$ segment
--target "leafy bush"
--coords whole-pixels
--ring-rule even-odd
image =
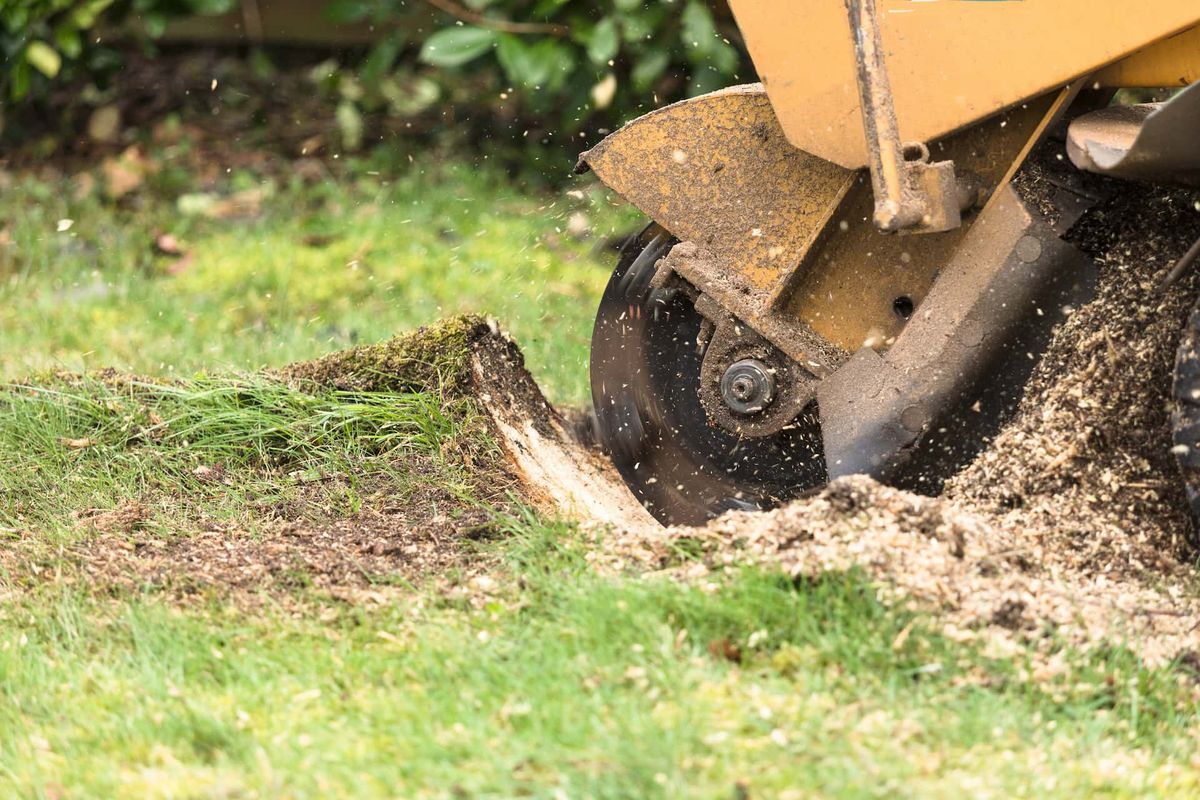
[[[565,161],[562,149],[578,151],[616,124],[655,106],[723,86],[754,74],[736,41],[737,29],[723,0],[329,0],[325,15],[331,23],[370,23],[380,35],[368,51],[347,61],[332,58],[312,69],[311,77],[326,98],[332,99],[343,150],[356,150],[381,129],[364,117],[369,114],[409,124],[406,129],[448,134],[534,165],[541,163],[557,175]],[[120,59],[105,35],[128,20],[137,20],[139,30],[156,37],[173,17],[233,11],[240,0],[0,0],[0,47],[6,62],[0,73],[0,97],[11,100],[45,97],[53,82],[82,77],[102,88]],[[559,150],[543,160],[539,152],[548,147]]]
[[[161,32],[169,18],[201,14],[223,13],[237,6],[237,0],[0,0],[0,51],[3,55],[5,67],[0,73],[0,93],[15,101],[42,90],[65,71],[102,72],[115,66],[117,61],[106,48],[93,46],[97,38],[92,31],[103,22],[114,23],[131,15],[137,15],[150,34]]]
[[[418,61],[436,68],[439,84],[473,75],[490,96],[478,98],[480,106],[493,106],[496,99],[515,107],[516,116],[534,117],[552,125],[559,136],[578,134],[598,118],[623,119],[648,106],[719,88],[753,72],[736,44],[737,30],[725,4],[686,0],[647,2],[640,0],[493,0],[424,0],[437,11],[431,32],[428,19],[414,18],[414,4],[397,1],[334,0],[327,10],[331,20],[343,22],[370,21],[380,29],[394,31],[377,44],[363,65],[365,86],[377,86],[408,49],[419,48]]]

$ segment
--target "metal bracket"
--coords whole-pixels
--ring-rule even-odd
[[[929,162],[930,152],[924,143],[902,143],[884,55],[875,0],[845,0],[856,53],[857,77],[873,188],[875,196],[874,223],[879,230],[890,233],[931,233],[955,229],[961,225],[961,212],[978,201],[979,190],[959,183],[952,161]]]
[[[817,396],[829,476],[863,473],[910,488],[933,490],[947,463],[963,464],[1015,404],[1036,362],[1029,354],[1041,351],[1059,317],[1054,309],[1087,301],[1094,289],[1094,268],[1090,258],[1060,239],[1051,227],[1028,210],[1011,187],[1005,187],[981,216],[925,300],[928,311],[919,310],[886,355],[863,347],[846,365],[819,385]]]

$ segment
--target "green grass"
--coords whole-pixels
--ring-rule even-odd
[[[55,379],[33,386],[9,386],[0,395],[0,527],[12,530],[34,530],[48,538],[77,529],[71,511],[114,508],[126,501],[150,500],[157,508],[158,524],[168,529],[189,515],[254,522],[247,509],[295,500],[298,488],[311,479],[337,477],[342,490],[337,509],[347,513],[359,505],[358,486],[384,476],[397,499],[421,482],[455,486],[466,496],[472,484],[460,457],[462,449],[487,450],[476,423],[476,410],[467,399],[447,399],[435,391],[391,392],[303,391],[268,377],[248,375],[234,379],[198,378],[158,383],[120,377]],[[406,471],[404,459],[424,457],[424,471]],[[220,470],[226,478],[217,483],[203,476],[210,470]]]
[[[434,482],[478,503],[478,466],[493,452],[471,403],[454,392],[455,359],[419,362],[421,380],[338,389],[251,371],[393,335],[459,311],[491,313],[510,326],[552,397],[577,403],[586,397],[586,348],[593,309],[610,266],[564,232],[566,216],[582,209],[602,235],[635,224],[598,194],[576,199],[523,195],[496,172],[463,165],[396,165],[381,156],[350,166],[343,177],[308,184],[233,173],[219,193],[266,186],[260,216],[238,222],[184,214],[178,198],[194,189],[167,164],[147,189],[115,205],[62,182],[19,179],[0,196],[7,244],[0,247],[0,548],[39,546],[38,572],[0,573],[0,797],[547,797],[593,798],[892,797],[1195,797],[1200,790],[1198,676],[1183,666],[1147,670],[1127,651],[1024,650],[1002,659],[944,637],[926,616],[881,605],[858,574],[796,583],[765,568],[712,575],[709,585],[683,585],[660,577],[598,574],[586,560],[591,534],[529,514],[493,512],[492,537],[476,547],[497,588],[464,592],[455,573],[358,602],[337,600],[297,579],[283,592],[231,596],[217,585],[189,596],[60,580],[71,569],[57,548],[87,537],[73,514],[135,500],[152,505],[151,535],[189,536],[200,519],[228,519],[252,530],[264,507],[318,503],[323,513],[353,514],[380,484],[396,499]],[[193,255],[189,266],[173,275],[150,247],[156,232],[172,232]],[[336,362],[370,378],[370,357],[406,352],[403,344]],[[335,476],[338,496],[309,498],[303,487],[311,476]],[[132,372],[84,377],[45,373],[105,366]],[[226,469],[222,482],[200,479],[198,468]]]
[[[179,611],[149,596],[113,603],[51,589],[6,605],[0,644],[0,792],[7,796],[168,797],[735,797],[1192,796],[1200,786],[1200,765],[1195,760],[1195,684],[1170,671],[1146,671],[1124,652],[1067,657],[1064,675],[1044,685],[1021,679],[1022,658],[997,662],[930,632],[919,617],[879,606],[869,588],[852,574],[799,585],[769,572],[741,571],[708,590],[655,579],[598,577],[583,563],[583,539],[569,528],[518,519],[508,527],[512,578],[482,607],[427,592],[379,609],[315,603],[303,611],[269,608],[249,617],[214,598]],[[740,665],[718,655],[727,643],[740,648]]]
[[[376,341],[456,313],[475,312],[498,317],[521,342],[532,369],[554,399],[576,403],[586,400],[586,359],[592,316],[616,255],[592,253],[599,240],[637,226],[637,214],[612,207],[604,193],[591,189],[584,197],[523,195],[497,170],[458,164],[424,166],[378,158],[353,164],[343,180],[262,179],[239,171],[218,189],[225,196],[248,191],[262,195],[260,214],[251,220],[221,220],[187,212],[190,186],[166,169],[138,196],[115,205],[94,190],[79,197],[72,181],[48,183],[19,178],[0,195],[0,219],[7,220],[7,245],[0,248],[0,379],[16,379],[39,370],[115,367],[140,374],[188,374],[200,370],[252,369],[311,357],[358,343]],[[176,275],[167,270],[176,259],[154,254],[156,234],[172,233],[191,254],[191,263]],[[568,218],[576,212],[585,214],[596,236],[580,242],[565,233]],[[73,221],[64,232],[60,220]]]

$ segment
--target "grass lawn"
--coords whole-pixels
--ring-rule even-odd
[[[6,242],[0,260],[0,454],[0,796],[60,798],[591,797],[1195,797],[1200,791],[1200,677],[1186,666],[1146,670],[1126,651],[993,654],[950,639],[904,608],[885,608],[857,574],[798,584],[768,570],[738,570],[689,586],[651,575],[598,575],[585,558],[592,539],[571,524],[540,518],[488,489],[489,441],[476,422],[477,409],[441,382],[354,390],[289,383],[252,370],[376,340],[458,312],[492,313],[517,336],[537,376],[559,402],[586,399],[586,338],[608,265],[568,231],[568,217],[580,211],[600,238],[633,227],[636,218],[596,193],[579,198],[522,195],[495,171],[455,163],[424,169],[378,158],[353,165],[342,178],[266,182],[236,173],[214,198],[171,184],[167,173],[120,204],[78,190],[78,181],[17,181],[0,195]],[[386,499],[400,519],[436,491],[460,512],[486,515],[486,534],[455,545],[457,554],[437,575],[362,574],[348,594],[303,579],[236,585],[91,580],[85,568],[98,540],[173,554],[189,540],[257,542],[362,516]],[[238,192],[254,192],[254,214],[225,219],[210,209]],[[99,531],[94,517],[133,502],[141,509],[134,523]],[[180,253],[156,254],[152,243],[165,232],[178,239]],[[136,374],[53,375],[109,366]]]
[[[197,191],[165,164],[137,194],[113,204],[99,186],[80,192],[80,181],[15,179],[0,199],[0,377],[15,380],[37,371],[114,367],[139,374],[178,374],[279,365],[363,342],[373,342],[456,313],[472,312],[493,315],[520,341],[532,370],[553,399],[573,403],[587,401],[587,355],[593,314],[617,254],[594,251],[606,238],[637,229],[637,213],[613,207],[604,191],[528,197],[498,170],[461,163],[424,166],[392,162],[382,155],[349,165],[346,178],[265,178],[237,171],[216,191]],[[156,254],[155,242],[165,233],[186,256]],[[580,242],[568,230],[574,214],[592,233]]]

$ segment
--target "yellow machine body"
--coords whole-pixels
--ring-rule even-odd
[[[878,0],[882,38],[900,131],[904,141],[932,141],[1023,101],[1130,57],[1126,63],[1099,72],[1095,80],[1109,86],[1183,86],[1200,78],[1200,4],[1197,0],[940,0]],[[787,140],[795,147],[850,169],[868,164],[856,76],[854,48],[844,0],[731,0],[730,4]]]
[[[1104,184],[1079,173],[1200,186],[1200,0],[729,0],[762,82],[729,88],[658,109],[626,124],[580,157],[582,165],[656,222],[627,247],[601,302],[593,337],[592,384],[598,437],[638,498],[663,522],[697,522],[727,510],[766,507],[837,476],[862,473],[910,487],[933,488],[985,442],[1018,396],[1063,310],[1089,300],[1097,277],[1094,263],[1063,236],[1102,199]],[[1160,103],[1112,104],[1116,89],[1180,88]]]
[[[834,368],[840,360],[825,345],[849,354],[865,342],[884,347],[903,325],[891,311],[890,298],[903,295],[918,303],[966,231],[926,237],[881,238],[869,224],[871,187],[864,179],[867,151],[855,71],[854,45],[844,0],[807,0],[800,16],[790,0],[732,0],[731,5],[764,84],[731,88],[659,109],[628,124],[581,157],[605,183],[679,238],[698,242],[720,266],[719,275],[688,274],[728,309],[819,374]],[[1060,87],[1086,75],[1090,87],[1185,86],[1200,79],[1200,0],[1149,0],[1132,14],[1127,0],[877,0],[898,122],[905,141],[928,141],[935,157],[953,159],[979,177],[986,196],[1005,186],[1034,140],[1073,95]]]

